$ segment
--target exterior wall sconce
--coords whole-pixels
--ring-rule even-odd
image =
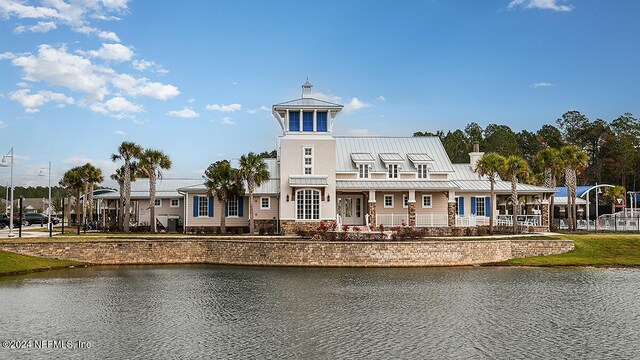
[[[290,200],[289,194],[287,194],[286,197],[286,202],[289,202]]]
[[[328,193],[327,198],[327,200],[325,201],[330,202],[330,196]]]

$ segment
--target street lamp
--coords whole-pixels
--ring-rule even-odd
[[[41,168],[39,172],[39,176],[43,176],[47,175],[46,171],[48,170],[48,211],[48,219],[49,237],[52,237],[52,233],[51,212],[51,208],[52,204],[51,199],[51,163],[49,160],[48,167],[49,168]]]
[[[587,230],[589,230],[590,208],[589,194],[591,190],[597,189],[596,194],[596,217],[594,223],[595,229],[597,232],[597,225],[599,213],[598,203],[599,197],[598,195],[602,194],[602,188],[605,187],[609,187],[613,188],[616,186],[605,184],[598,185],[596,182],[596,186],[591,187],[584,193],[586,193],[587,207]]]
[[[0,167],[10,167],[10,186],[11,190],[10,195],[10,201],[11,207],[9,224],[10,228],[9,232],[8,237],[14,237],[13,228],[13,215],[14,205],[13,207],[14,198],[13,177],[13,169],[14,151],[13,146],[10,151],[7,155],[3,156],[0,162]],[[10,163],[7,162],[7,158],[11,158]]]

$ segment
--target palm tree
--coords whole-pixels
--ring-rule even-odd
[[[611,205],[611,213],[615,215],[615,206],[618,199],[623,199],[623,201],[627,201],[626,200],[625,188],[621,186],[616,186],[612,187],[606,187],[604,193],[604,197]],[[623,207],[626,209],[626,206]]]
[[[554,148],[545,148],[537,153],[534,161],[539,166],[543,168],[544,178],[544,186],[550,188],[555,188],[556,186],[557,173],[562,169],[562,160],[560,156],[560,152]],[[549,224],[553,224],[554,220],[554,206],[555,196],[553,193],[550,198],[549,211]]]
[[[251,234],[255,233],[254,214],[253,208],[254,200],[253,195],[255,188],[261,185],[261,183],[269,179],[269,172],[266,165],[263,161],[261,157],[250,151],[247,155],[241,155],[239,163],[238,176],[244,181],[246,181],[249,195],[249,212],[250,230]]]
[[[131,180],[132,182],[131,171],[131,162],[140,156],[143,150],[142,147],[132,142],[123,141],[119,146],[117,154],[112,154],[111,158],[114,162],[121,159],[124,161],[124,172],[123,176],[124,192],[125,196],[121,205],[121,213],[125,215],[123,220],[124,224],[123,231],[129,233],[130,213]]]
[[[150,203],[150,231],[154,234],[156,231],[155,205],[156,187],[156,182],[157,178],[162,178],[162,174],[161,170],[167,170],[171,168],[172,163],[169,157],[163,151],[152,149],[145,149],[140,157],[140,161],[138,165],[139,170],[137,171],[144,177],[149,177]]]
[[[83,184],[82,208],[82,218],[83,228],[87,223],[87,210],[89,186],[89,182],[88,179],[90,170],[91,172],[91,167],[94,167],[90,163],[86,163],[86,164],[79,167],[79,171],[81,175]]]
[[[513,206],[513,215],[512,222],[514,235],[517,231],[517,216],[520,212],[520,203],[518,197],[518,193],[517,189],[518,179],[529,174],[529,168],[527,163],[523,158],[518,155],[510,155],[506,160],[502,172],[501,172],[505,179],[509,178],[511,182],[511,198]]]
[[[94,167],[92,164],[88,163],[84,166],[85,168],[85,181],[87,182],[89,190],[88,194],[86,194],[89,207],[89,221],[93,223],[93,213],[94,207],[93,198],[94,188],[95,184],[100,183],[104,180],[101,169]]]
[[[65,172],[59,183],[61,186],[65,187],[69,190],[68,194],[69,198],[69,205],[71,205],[70,198],[72,193],[75,189],[76,193],[75,213],[76,215],[75,224],[79,226],[80,206],[80,198],[84,183],[81,167],[75,167]]]
[[[588,159],[587,155],[571,145],[567,145],[560,150],[560,154],[565,172],[565,183],[567,187],[568,195],[568,210],[570,226],[569,227],[570,230],[576,230],[577,224],[577,212],[576,199],[577,175],[586,168]]]
[[[120,168],[116,169],[115,173],[109,176],[110,178],[118,183],[119,187],[119,196],[120,194],[119,204],[124,204],[124,198],[125,194],[124,189],[124,164]],[[136,172],[137,166],[137,162],[132,162],[130,167],[131,181],[135,181],[137,176]],[[117,222],[117,229],[122,232],[123,219],[123,215],[121,211],[118,211]],[[119,205],[117,209],[121,210]]]
[[[481,176],[487,176],[490,181],[490,196],[492,207],[495,203],[495,182],[505,165],[506,160],[503,156],[494,152],[490,152],[483,155],[477,162],[475,171]],[[493,234],[493,213],[489,218],[489,233]]]
[[[221,160],[210,165],[205,172],[205,185],[208,189],[209,195],[214,195],[224,208],[225,209],[230,198],[239,194],[242,190],[242,182],[239,181],[238,170],[232,167],[228,160]],[[226,234],[225,215],[224,211],[220,211],[221,221],[221,233]]]

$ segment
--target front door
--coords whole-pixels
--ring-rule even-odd
[[[338,199],[338,213],[341,217],[342,223],[344,225],[364,225],[363,204],[363,195],[341,195]]]

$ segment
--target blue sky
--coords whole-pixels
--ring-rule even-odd
[[[640,2],[631,0],[550,0],[292,1],[234,1],[0,0],[0,153],[16,147],[15,182],[19,185],[46,185],[46,179],[37,176],[38,170],[52,160],[55,179],[71,167],[89,161],[102,168],[107,176],[117,167],[108,158],[123,139],[167,151],[175,165],[165,176],[197,178],[210,163],[223,158],[236,159],[241,153],[274,149],[280,128],[270,114],[270,105],[299,97],[301,85],[308,76],[317,96],[346,105],[334,129],[337,134],[410,136],[413,132],[458,129],[470,122],[507,124],[515,130],[534,130],[575,108],[592,118],[612,119],[625,112],[640,113],[640,40]],[[8,182],[8,169],[0,169],[0,184]]]

